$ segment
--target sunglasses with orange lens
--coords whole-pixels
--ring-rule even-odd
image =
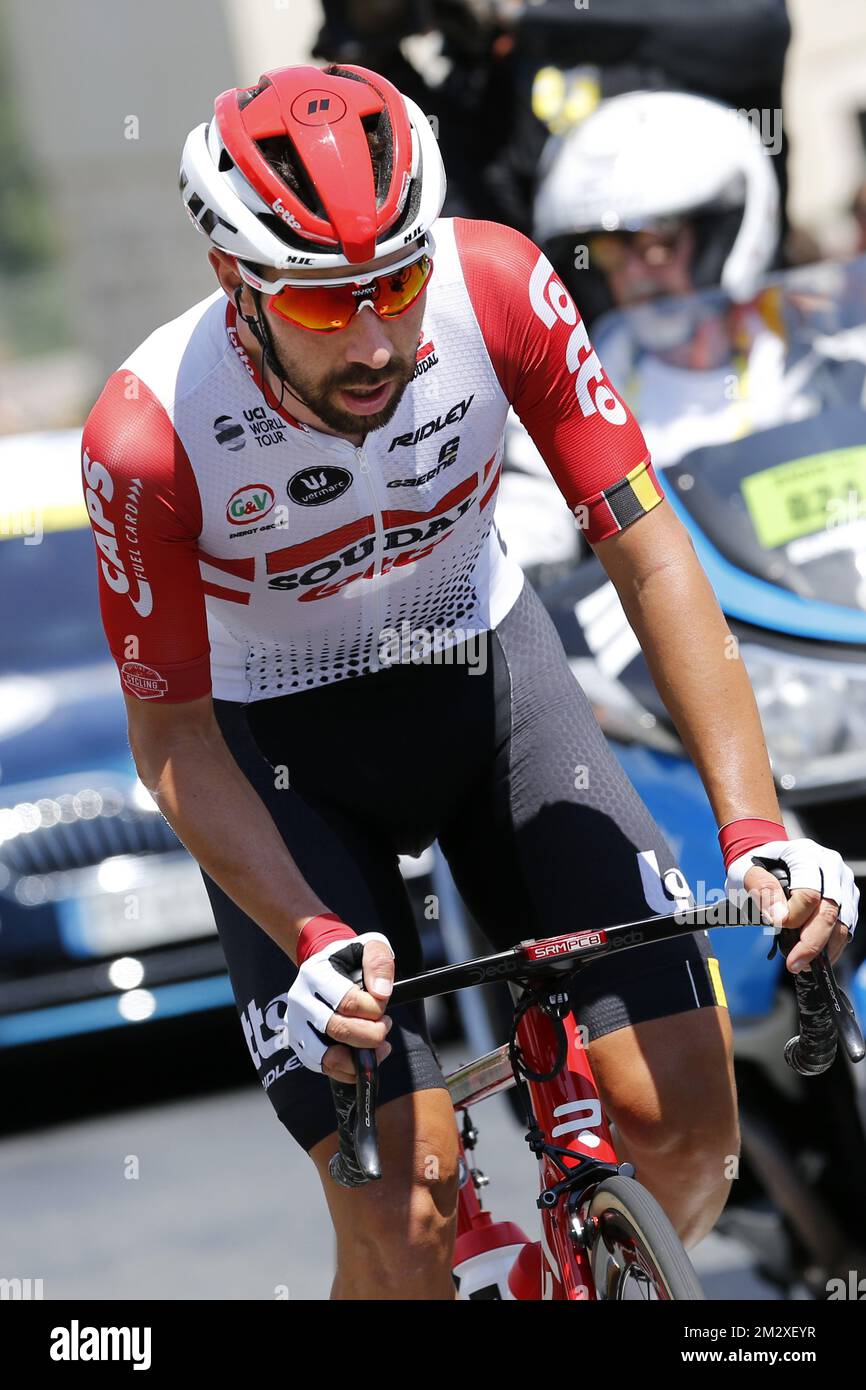
[[[345,285],[317,286],[285,286],[269,298],[270,307],[280,316],[296,325],[315,332],[332,332],[345,329],[362,306],[368,302],[382,318],[396,318],[406,312],[425,289],[433,270],[432,257],[425,255],[416,261],[393,272],[386,272],[364,284],[348,281]]]

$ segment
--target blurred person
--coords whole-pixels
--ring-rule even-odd
[[[742,665],[725,660],[728,629],[687,536],[662,494],[639,428],[602,368],[568,292],[536,245],[509,227],[441,216],[446,174],[425,115],[381,76],[358,66],[273,69],[252,88],[225,91],[183,147],[180,190],[219,283],[215,293],[151,335],[110,378],[83,429],[83,484],[96,547],[103,619],[126,702],[131,746],[140,778],[204,873],[251,1058],[278,1117],[318,1168],[338,1238],[334,1298],[449,1299],[458,1173],[455,1117],[419,1004],[387,1008],[394,977],[419,970],[420,943],[396,857],[438,840],[470,909],[494,947],[557,931],[575,909],[596,926],[641,917],[685,891],[670,848],[605,743],[547,614],[491,526],[507,411],[516,408],[617,589],[715,811],[732,895],[749,889],[800,935],[786,962],[795,973],[828,944],[835,959],[857,922],[857,891],[850,871],[834,851],[785,836],[752,690]],[[572,1002],[588,1031],[590,1063],[621,1148],[690,1245],[711,1229],[730,1192],[724,1161],[738,1146],[729,1018],[704,932],[600,962]],[[355,1046],[375,1047],[380,1060],[382,1182],[351,1190],[329,1178],[337,1127],[329,1079],[353,1082]],[[751,856],[762,852],[795,868],[791,900]],[[430,639],[422,652],[395,651],[390,636],[409,627]]]
[[[643,427],[655,462],[661,466],[676,460],[687,448],[732,437],[750,422],[777,417],[783,342],[754,314],[747,335],[743,314],[735,327],[714,303],[702,301],[693,291],[718,286],[733,303],[748,304],[773,260],[779,233],[779,197],[772,159],[750,122],[731,109],[684,92],[629,93],[604,102],[573,132],[548,144],[534,209],[534,233],[591,324],[610,307],[633,311],[606,334],[607,357]],[[743,360],[734,346],[745,337],[750,339],[749,359]]]
[[[859,186],[851,204],[851,212],[855,225],[854,254],[866,253],[866,179]]]
[[[785,0],[652,0],[611,0],[579,7],[571,0],[535,0],[522,6],[510,25],[515,96],[511,109],[502,115],[509,126],[486,177],[502,208],[505,220],[532,236],[532,206],[544,144],[549,134],[564,134],[591,114],[598,103],[633,91],[685,91],[752,114],[769,128],[780,191],[784,232],[787,183],[787,142],[782,117],[782,80],[791,31]]]
[[[772,161],[751,122],[718,103],[681,92],[636,92],[609,99],[565,138],[551,140],[545,150],[533,214],[533,234],[568,285],[590,323],[604,310],[718,284],[736,300],[747,299],[773,261],[779,233],[779,194]]]
[[[313,56],[325,61],[358,63],[375,69],[395,84],[430,116],[449,172],[445,215],[503,220],[503,210],[486,176],[508,132],[507,114],[514,107],[515,95],[507,1],[499,0],[324,0],[324,21],[313,49]],[[441,39],[441,58],[447,67],[445,78],[434,85],[414,64],[401,45],[406,38],[435,32]]]
[[[534,205],[533,232],[590,325],[609,308],[648,305],[606,339],[606,358],[641,424],[657,466],[675,461],[687,447],[729,437],[754,417],[753,394],[759,415],[777,411],[775,391],[766,382],[778,383],[781,342],[759,325],[751,375],[734,347],[726,317],[683,297],[700,288],[719,285],[737,301],[748,300],[773,259],[779,236],[779,198],[772,160],[749,121],[717,103],[684,92],[628,92],[602,102],[582,123],[546,145]],[[506,464],[496,518],[505,540],[525,566],[576,559],[582,547],[542,458],[512,412],[507,435]],[[731,391],[731,376],[749,387]]]
[[[577,129],[547,145],[534,211],[534,236],[566,281],[583,314],[600,335],[606,362],[638,418],[657,467],[676,462],[691,448],[726,442],[742,434],[808,416],[819,408],[815,385],[802,365],[790,371],[788,335],[777,313],[779,295],[763,285],[773,265],[780,229],[780,209],[774,159],[752,123],[734,111],[688,93],[630,93],[602,103]],[[816,338],[829,363],[836,352],[851,356],[847,338],[833,346],[830,333]],[[818,247],[801,237],[799,254],[814,261]],[[597,320],[609,308],[629,311],[602,326]],[[833,266],[826,266],[828,284],[836,278]]]

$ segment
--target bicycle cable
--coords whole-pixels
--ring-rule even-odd
[[[508,1044],[509,1058],[515,1077],[536,1082],[552,1081],[564,1067],[567,1056],[567,1035],[560,1015],[555,1005],[550,1002],[551,987],[549,981],[526,994],[518,1001],[515,1009]],[[553,1026],[556,1039],[556,1053],[554,1067],[548,1072],[535,1072],[528,1067],[517,1041],[517,1029],[524,1015],[534,1006],[547,1016]]]

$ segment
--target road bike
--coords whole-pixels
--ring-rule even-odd
[[[460,1149],[460,1181],[454,1268],[457,1282],[475,1254],[500,1250],[499,1273],[487,1283],[474,1281],[467,1297],[607,1301],[690,1301],[704,1298],[700,1283],[671,1222],[656,1199],[641,1185],[631,1164],[619,1161],[570,1000],[570,989],[592,962],[615,951],[630,950],[715,926],[764,926],[756,905],[750,899],[737,908],[729,900],[601,929],[581,929],[539,940],[525,941],[508,950],[439,968],[396,983],[390,1001],[395,1005],[498,981],[508,982],[515,1002],[510,1042],[452,1072],[446,1079],[457,1117]],[[538,1161],[541,1236],[533,1242],[512,1222],[494,1223],[478,1197],[484,1181],[467,1159],[478,1138],[468,1107],[516,1085],[521,1089],[529,1149]],[[820,1074],[833,1063],[839,1038],[852,1062],[861,1060],[866,1049],[851,1003],[838,987],[825,949],[810,968],[795,977],[800,1032],[785,1045],[786,1062],[803,1076]],[[339,1149],[330,1162],[331,1178],[350,1188],[381,1178],[375,1119],[377,1064],[373,1051],[358,1048],[356,1085],[331,1081],[338,1121]],[[786,956],[800,933],[784,929],[777,933],[769,957],[780,947]],[[786,877],[773,861],[758,860],[784,882]],[[359,966],[349,976],[362,983]]]

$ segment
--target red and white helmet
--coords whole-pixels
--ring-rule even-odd
[[[280,268],[283,282],[295,267],[332,272],[384,257],[403,248],[414,257],[441,211],[447,183],[440,151],[428,119],[417,105],[385,78],[360,66],[342,65],[337,70],[300,66],[269,70],[254,88],[229,89],[216,98],[214,118],[190,131],[182,155],[179,189],[191,218],[214,246],[243,260]],[[275,137],[288,142],[301,191],[294,191],[271,167],[259,143]],[[373,130],[384,149],[374,168],[367,136]]]

